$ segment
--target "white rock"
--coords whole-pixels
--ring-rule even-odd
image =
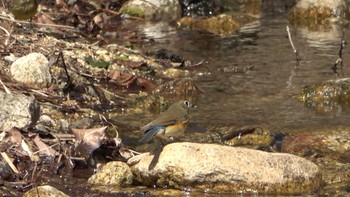
[[[37,53],[32,53],[18,59],[13,63],[12,64],[10,68],[10,72],[13,79],[26,85],[35,88],[45,88],[51,84],[51,78],[50,69],[48,64],[48,60],[43,54]]]

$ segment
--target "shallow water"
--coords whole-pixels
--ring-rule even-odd
[[[306,28],[294,27],[287,21],[286,11],[283,0],[274,2],[280,2],[282,6],[278,5],[275,9],[263,4],[263,10],[261,16],[257,21],[242,28],[238,35],[233,35],[229,37],[222,37],[202,32],[177,30],[173,28],[165,28],[162,34],[153,37],[148,35],[160,26],[152,26],[141,27],[147,36],[155,41],[153,45],[140,45],[141,50],[152,51],[164,48],[168,50],[170,54],[180,55],[196,63],[204,60],[204,66],[210,71],[211,75],[193,76],[195,82],[205,93],[201,95],[196,104],[197,108],[190,112],[191,122],[203,128],[208,128],[218,125],[228,125],[240,127],[258,127],[267,128],[273,131],[287,133],[302,131],[336,130],[336,128],[350,127],[350,112],[349,108],[338,106],[319,109],[308,107],[297,99],[296,95],[302,90],[304,86],[316,84],[326,80],[337,79],[348,76],[350,72],[350,52],[347,47],[343,51],[344,68],[337,75],[330,69],[338,57],[343,30],[338,26],[333,26],[331,30],[325,31],[311,31]],[[146,114],[120,116],[117,120],[135,128],[149,121],[154,115]],[[302,60],[296,66],[296,59],[287,35],[286,26],[289,25],[292,38]],[[124,142],[133,147],[139,146],[137,136],[122,135]],[[346,28],[344,40],[348,40],[349,36]],[[271,1],[261,1],[266,3]],[[128,131],[133,129],[124,129]]]
[[[296,96],[304,86],[318,83],[326,80],[344,77],[350,72],[348,62],[350,51],[345,48],[343,52],[344,66],[343,72],[336,75],[330,68],[337,59],[343,30],[335,25],[332,30],[318,32],[310,31],[305,28],[297,28],[292,26],[286,18],[286,12],[273,12],[263,13],[258,21],[243,28],[239,34],[231,37],[221,37],[201,32],[175,31],[170,31],[162,37],[154,38],[156,42],[153,49],[166,48],[172,53],[179,54],[190,60],[197,62],[205,59],[205,65],[211,72],[210,76],[205,75],[200,77],[196,76],[196,83],[205,91],[197,104],[198,108],[191,112],[192,119],[191,121],[205,127],[209,125],[226,124],[241,126],[259,126],[285,132],[291,132],[297,130],[311,130],[321,128],[332,128],[342,126],[350,126],[350,112],[342,107],[328,109],[324,112],[307,107],[297,100]],[[290,28],[294,43],[302,59],[297,67],[295,57],[288,38],[286,28],[287,24]],[[242,71],[237,73],[235,69]]]

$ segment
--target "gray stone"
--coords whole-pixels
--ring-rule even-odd
[[[90,177],[88,181],[90,184],[103,185],[114,185],[120,186],[131,185],[133,179],[133,175],[131,171],[129,166],[126,163],[118,161],[113,161],[115,162],[110,162],[103,166],[97,173]]]
[[[35,123],[39,119],[40,115],[40,107],[39,105],[33,96],[26,96],[22,94],[7,94],[0,91],[0,130],[4,130],[7,131],[14,127],[22,128],[29,125]]]
[[[48,87],[51,83],[51,76],[47,58],[42,54],[38,53],[32,53],[18,59],[13,63],[12,64],[10,68],[11,75],[13,79],[26,85],[35,88],[44,88]]]
[[[236,192],[248,189],[253,189],[262,192],[273,192],[288,193],[311,192],[319,189],[322,179],[317,165],[303,158],[294,155],[281,153],[269,153],[261,151],[249,149],[211,144],[200,144],[184,142],[182,143],[173,143],[166,146],[163,149],[156,157],[152,155],[141,155],[140,161],[131,168],[136,180],[146,185],[156,185],[162,187],[173,187],[181,189],[191,189],[209,192]]]
[[[131,0],[126,3],[123,6],[120,10],[121,12],[140,17],[143,17],[148,20],[171,19],[177,19],[181,17],[181,6],[178,0],[146,0],[148,1],[140,0]]]

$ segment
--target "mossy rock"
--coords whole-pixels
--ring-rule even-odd
[[[309,108],[316,108],[320,111],[326,111],[333,110],[341,108],[350,108],[350,78],[344,78],[342,79],[334,80],[330,80],[322,83],[305,87],[298,95],[298,99],[306,104]]]
[[[288,12],[288,20],[296,26],[307,27],[312,30],[327,30],[332,29],[331,24],[336,21],[339,22],[343,22],[349,19],[349,13],[348,6],[346,2],[341,0],[329,2],[327,0],[317,1],[306,0],[302,0]]]

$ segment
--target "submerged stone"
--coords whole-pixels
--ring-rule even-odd
[[[214,34],[221,35],[231,35],[237,32],[241,26],[242,24],[237,20],[233,17],[229,15],[222,14],[222,15],[212,17],[208,18],[197,18],[185,17],[180,20],[179,23],[180,28],[187,30],[194,30],[207,31]]]
[[[322,83],[305,87],[298,95],[298,99],[303,102],[304,102],[307,107],[317,109],[317,111],[330,111],[339,110],[339,108],[350,108],[350,78],[343,78],[341,79],[333,80],[329,80]]]
[[[152,94],[145,98],[142,98],[138,100],[136,105],[138,109],[134,110],[140,112],[145,111],[153,113],[159,113],[167,109],[170,105],[176,101],[181,100],[187,100],[192,103],[196,103],[198,96],[203,92],[199,88],[194,82],[191,78],[184,78],[180,79],[176,79],[165,83],[159,86],[154,90]]]
[[[184,142],[182,143],[173,143],[166,146],[155,155],[146,155],[141,157],[140,161],[131,168],[136,180],[148,186],[156,185],[162,187],[172,187],[180,189],[186,189],[220,193],[231,192],[237,192],[250,189],[262,192],[298,193],[312,192],[319,189],[322,181],[321,175],[317,165],[303,158],[289,154],[279,153],[270,153],[249,149],[225,146],[213,144],[200,144]]]

